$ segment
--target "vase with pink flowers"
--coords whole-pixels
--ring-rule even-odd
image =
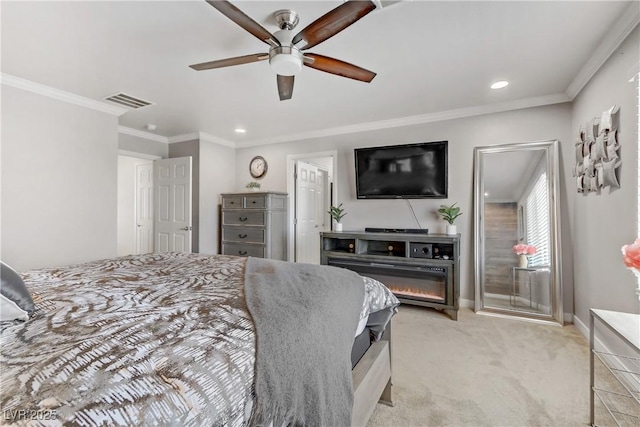
[[[528,268],[528,260],[527,256],[536,254],[537,250],[535,246],[531,245],[523,244],[518,244],[513,246],[513,250],[519,257],[519,262],[518,267],[523,268]]]
[[[638,283],[640,283],[640,244],[640,239],[636,239],[632,244],[622,246],[621,250],[623,255],[623,261],[627,268],[633,272],[637,279],[639,279]],[[640,284],[638,286],[635,293],[640,301]]]

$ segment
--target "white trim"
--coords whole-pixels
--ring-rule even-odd
[[[200,132],[192,132],[192,133],[176,135],[177,136],[168,137],[168,142],[169,144],[187,141],[199,139],[200,138],[199,133]]]
[[[58,89],[4,73],[0,73],[0,83],[9,86],[27,91],[58,100],[79,106],[91,109],[112,115],[120,116],[130,110],[120,107],[78,95]]]
[[[193,132],[191,133],[184,134],[173,136],[168,138],[168,143],[175,143],[193,140],[201,140],[232,148],[238,148],[234,142],[203,132]]]
[[[621,44],[640,22],[640,9],[637,2],[632,2],[632,4],[627,8],[618,21],[611,25],[611,29],[596,49],[591,57],[582,67],[580,71],[569,85],[566,91],[567,96],[572,100],[578,95],[583,88]]]
[[[236,149],[236,143],[229,141],[225,139],[214,136],[203,132],[199,132],[199,139],[205,141],[232,148]]]
[[[515,110],[562,103],[571,101],[565,93],[555,94],[517,100],[458,109],[392,119],[318,130],[249,141],[236,143],[236,147],[243,148],[259,146],[331,136],[415,125],[426,123],[443,121]]]
[[[563,315],[564,324],[573,324],[574,322],[574,316],[572,313],[565,312]]]
[[[590,340],[590,334],[589,329],[584,322],[581,321],[578,317],[574,315],[573,318],[573,323],[574,325],[583,336],[588,340]]]
[[[476,309],[475,308],[475,301],[470,299],[463,298],[459,298],[459,304],[460,308],[468,308],[472,310]]]
[[[157,160],[162,158],[163,157],[155,155],[143,153],[119,149],[118,151],[118,155],[132,157],[149,160]]]
[[[287,156],[287,185],[289,217],[287,227],[288,231],[287,244],[287,261],[295,262],[295,229],[294,225],[295,217],[295,189],[294,170],[295,162],[299,160],[326,157],[332,157],[333,177],[333,197],[331,201],[332,206],[336,205],[338,199],[337,195],[338,191],[338,150],[331,150],[322,152],[295,154]]]
[[[169,143],[169,138],[161,135],[154,134],[147,132],[120,125],[118,128],[118,132],[124,134],[162,143]]]

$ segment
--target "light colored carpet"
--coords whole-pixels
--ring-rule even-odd
[[[451,320],[447,315],[432,309],[402,305],[393,322],[392,361],[395,407],[378,405],[368,426],[584,426],[589,424],[589,343],[571,324],[563,327],[478,315],[467,309],[460,310],[458,322]]]

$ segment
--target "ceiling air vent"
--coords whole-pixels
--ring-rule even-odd
[[[121,92],[107,97],[106,96],[105,100],[124,106],[129,108],[136,109],[142,108],[153,104],[152,102],[146,101],[136,97]]]

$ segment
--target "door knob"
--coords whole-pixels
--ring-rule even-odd
[[[189,231],[193,230],[192,229],[192,228],[193,227],[190,226],[186,227],[180,228],[180,230]]]

